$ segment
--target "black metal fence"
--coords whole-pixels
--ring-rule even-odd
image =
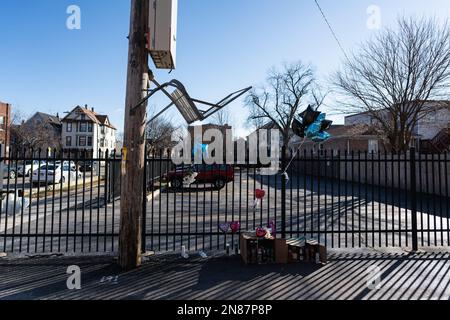
[[[201,165],[192,169],[188,166],[176,168],[169,157],[162,154],[149,155],[146,162],[145,179],[135,182],[144,185],[148,195],[143,204],[145,211],[143,219],[143,250],[165,251],[180,250],[182,246],[189,250],[220,250],[237,248],[239,233],[224,232],[219,226],[236,221],[240,223],[241,231],[254,229],[275,222],[278,235],[285,231],[286,237],[304,237],[316,239],[330,247],[411,247],[448,246],[450,237],[449,159],[447,155],[434,155],[420,156],[412,152],[405,155],[391,155],[357,152],[349,154],[325,151],[320,154],[302,153],[295,158],[287,171],[289,178],[283,193],[281,175],[263,176],[257,166],[247,163],[229,166],[213,165]],[[80,155],[27,157],[25,153],[12,155],[0,159],[4,176],[0,209],[0,251],[17,253],[116,252],[118,247],[120,200],[120,155],[114,151],[101,158],[86,158]],[[186,185],[185,177],[194,171],[200,174],[194,184]],[[265,196],[260,203],[255,203],[257,189],[265,190]],[[23,165],[29,163],[29,170],[20,171]],[[288,162],[283,158],[281,166]]]

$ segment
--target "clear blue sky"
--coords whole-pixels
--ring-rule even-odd
[[[121,130],[123,125],[128,30],[130,0],[0,0],[0,101],[8,102],[28,116],[37,111],[61,114],[75,106],[87,104],[110,116],[113,123]],[[338,68],[342,55],[312,0],[179,0],[178,68],[169,75],[166,71],[157,71],[156,76],[161,81],[176,78],[184,82],[193,96],[214,101],[239,88],[263,83],[268,69],[286,62],[301,60],[316,66],[319,76],[324,79]],[[378,5],[381,9],[382,26],[392,25],[398,15],[421,15],[447,17],[450,13],[450,2],[446,0],[319,0],[346,51],[354,50],[358,43],[370,37],[375,31],[367,28],[367,8],[371,5]],[[66,8],[72,4],[80,6],[82,13],[82,30],[68,30],[66,26]],[[244,134],[243,123],[247,114],[241,100],[229,107],[238,134]],[[152,108],[158,109],[164,101],[156,99]],[[170,115],[176,121],[182,121],[173,110]],[[337,122],[343,121],[341,116],[334,116]],[[331,96],[327,104],[333,104]]]

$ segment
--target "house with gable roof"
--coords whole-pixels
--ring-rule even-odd
[[[87,155],[88,157],[99,158],[105,157],[107,151],[112,152],[116,147],[116,129],[111,123],[108,116],[99,114],[92,108],[91,109],[86,105],[85,107],[77,106],[62,119],[62,130],[61,141],[64,153],[79,156]]]

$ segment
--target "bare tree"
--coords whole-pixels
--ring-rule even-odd
[[[178,132],[179,128],[172,123],[168,120],[164,118],[158,118],[148,124],[146,128],[147,150],[149,153],[160,152],[171,148],[174,146],[174,142],[172,141],[172,137],[174,133]]]
[[[11,148],[12,152],[22,152],[24,149],[29,151],[33,150],[36,152],[41,149],[44,153],[49,148],[56,150],[61,150],[60,128],[51,123],[39,121],[33,121],[32,119],[25,121],[25,115],[17,111],[12,115],[11,138]]]
[[[222,109],[213,115],[213,124],[215,124],[221,126],[229,125],[231,121],[231,116],[228,110]]]
[[[344,66],[335,76],[334,81],[340,93],[348,99],[341,104],[343,112],[352,113],[366,112],[373,120],[374,126],[390,148],[395,152],[404,152],[408,149],[413,136],[414,129],[419,121],[430,111],[426,104],[427,100],[434,100],[448,97],[448,90],[450,83],[450,30],[448,21],[441,25],[434,19],[426,19],[400,18],[398,22],[398,29],[387,29],[374,38],[361,46],[360,51],[344,62]]]
[[[120,153],[123,148],[124,138],[124,133],[121,131],[116,133],[116,148]]]
[[[317,94],[315,99],[312,91],[315,83],[314,72],[312,67],[299,62],[293,64],[285,65],[281,71],[273,69],[269,73],[267,80],[267,86],[259,90],[256,89],[252,90],[247,98],[247,104],[250,109],[250,115],[247,121],[259,128],[268,123],[272,123],[275,128],[279,129],[283,139],[282,146],[287,147],[293,135],[291,128],[294,120],[299,112],[301,107],[305,105],[306,100],[319,102],[324,100],[317,98],[321,95]]]

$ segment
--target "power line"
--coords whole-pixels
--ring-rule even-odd
[[[350,60],[339,39],[337,36],[337,35],[326,16],[319,3],[318,0],[314,0],[325,22],[328,26],[329,30],[331,31],[332,35],[336,41],[340,49],[343,53],[347,60]]]

